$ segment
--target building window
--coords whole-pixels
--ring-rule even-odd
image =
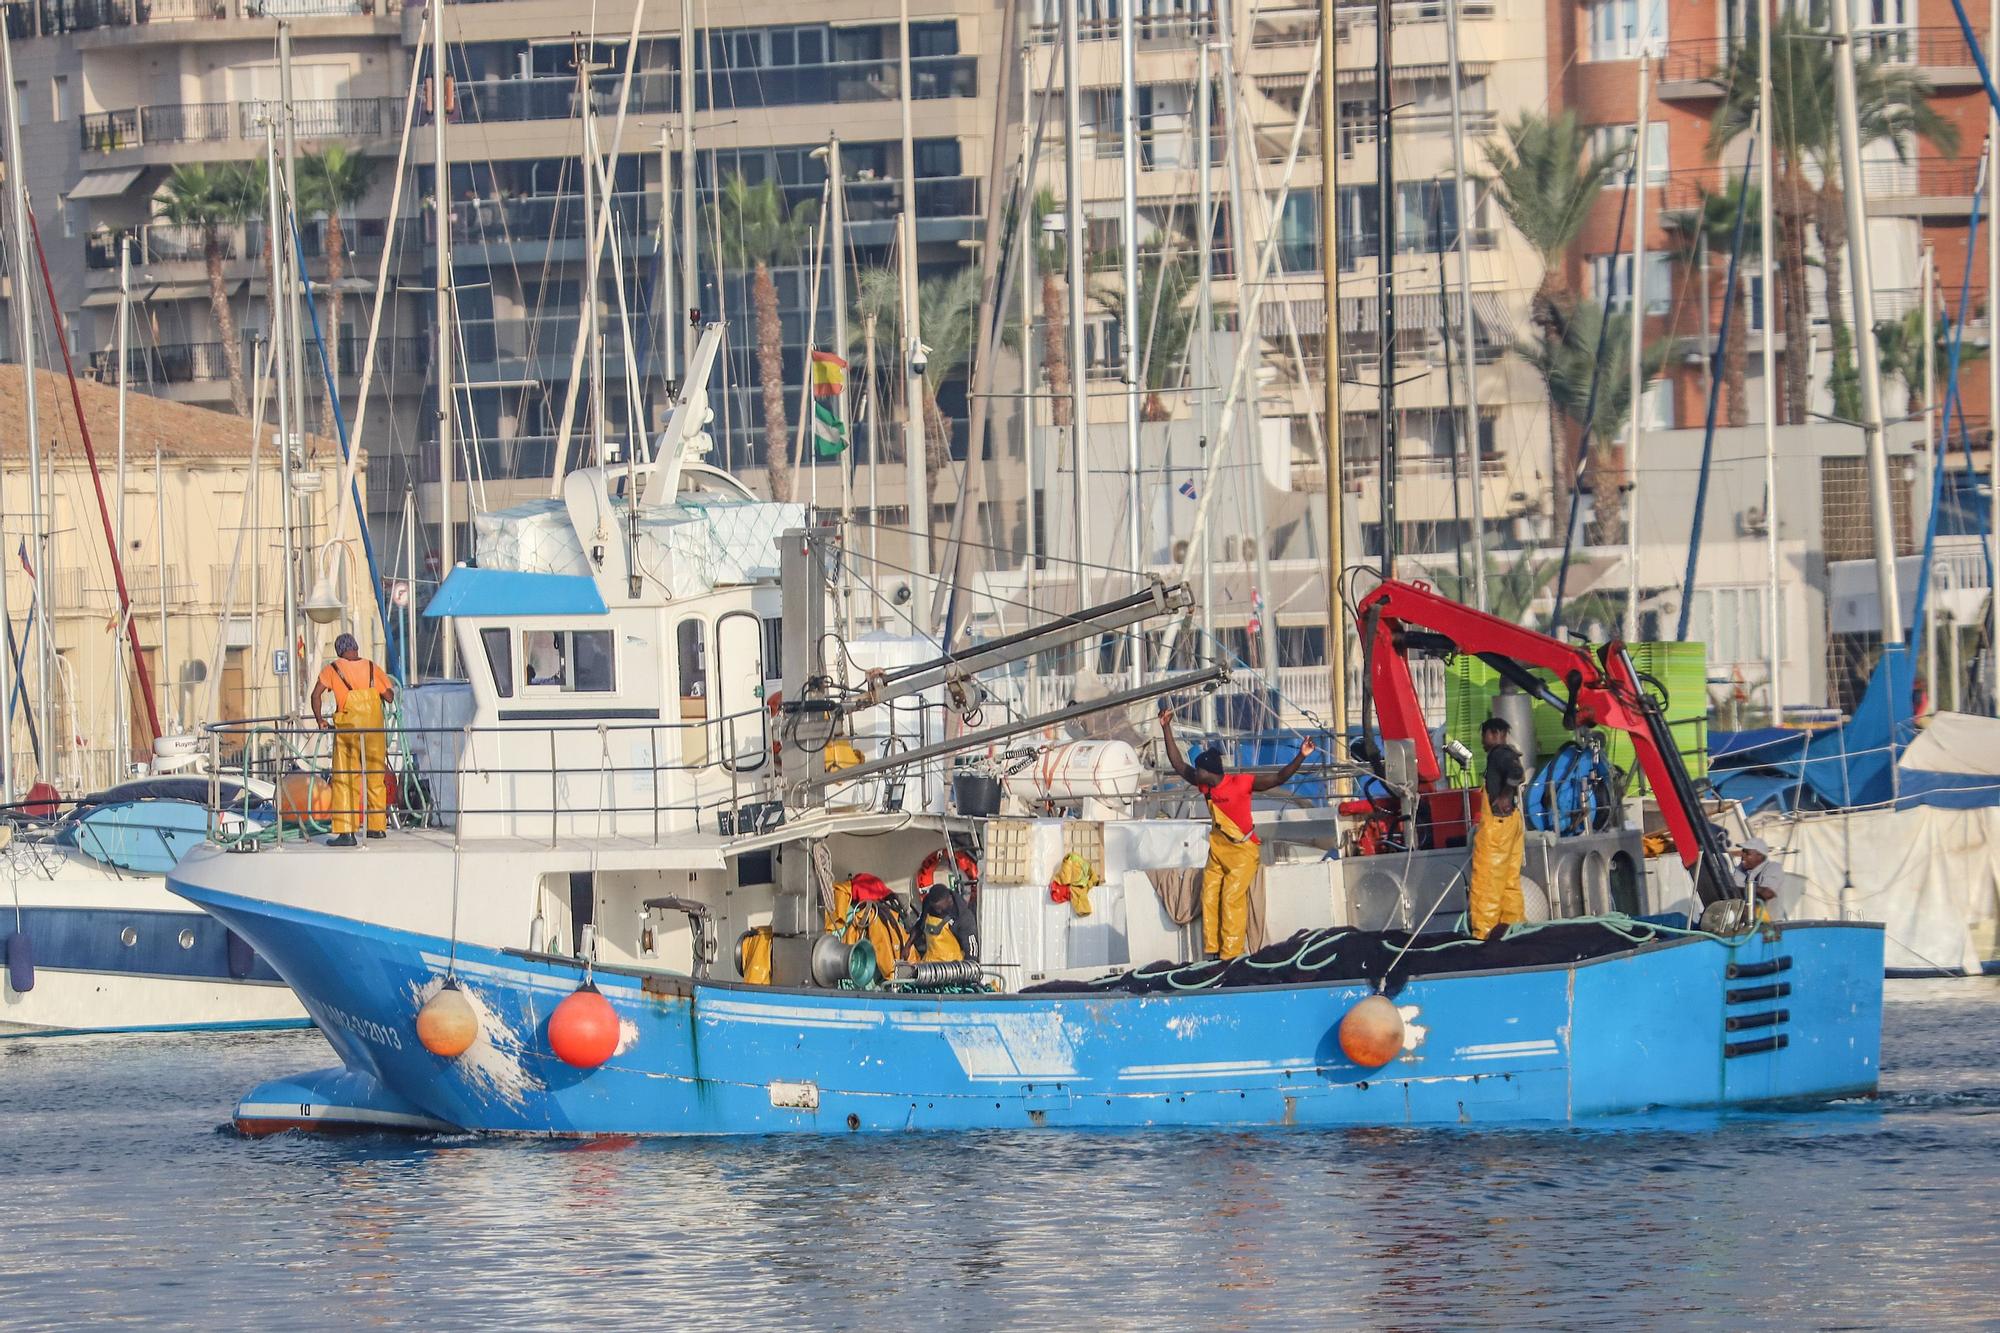
[[[1589,38],[1588,59],[1595,61],[1633,60],[1645,55],[1656,57],[1663,53],[1666,35],[1666,14],[1664,0],[1592,0],[1586,7]]]
[[[1646,184],[1656,188],[1666,185],[1669,174],[1669,125],[1658,121],[1648,121],[1646,163]],[[1631,162],[1623,156],[1630,152],[1636,136],[1636,126],[1632,124],[1595,126],[1591,133],[1591,147],[1593,156],[1601,160],[1614,155],[1620,156],[1620,166],[1628,170]],[[1623,177],[1622,170],[1616,183],[1622,187]]]
[[[1708,661],[1714,666],[1733,666],[1745,663],[1760,663],[1765,659],[1766,589],[1760,585],[1697,590],[1692,598],[1689,637],[1706,643]],[[1779,625],[1779,654],[1782,661],[1785,649],[1782,620]]]
[[[73,118],[76,110],[72,99],[70,83],[66,75],[54,75],[51,80],[51,112],[53,120],[60,122]]]
[[[1597,255],[1590,258],[1589,295],[1611,313],[1629,309],[1632,293],[1632,256],[1628,253],[1614,255]],[[1646,313],[1650,316],[1667,314],[1672,298],[1672,255],[1663,251],[1649,251],[1646,257],[1645,292]]]

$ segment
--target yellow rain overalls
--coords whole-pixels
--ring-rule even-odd
[[[1523,924],[1525,917],[1521,880],[1524,851],[1524,819],[1517,800],[1511,800],[1511,811],[1504,815],[1493,813],[1491,796],[1487,797],[1475,832],[1468,886],[1468,929],[1475,938],[1484,939],[1500,924]]]
[[[1248,953],[1249,894],[1261,861],[1260,845],[1250,825],[1249,800],[1255,775],[1234,773],[1205,788],[1212,824],[1209,839],[1209,854],[1202,881],[1201,908],[1205,953],[1230,960]]]
[[[377,666],[367,659],[336,659],[321,670],[320,681],[332,694],[337,708],[332,721],[336,730],[333,759],[331,827],[335,835],[356,833],[362,826],[364,811],[367,830],[380,833],[386,829],[386,743],[381,688],[388,683]]]

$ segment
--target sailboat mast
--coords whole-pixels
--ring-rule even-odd
[[[1068,305],[1067,337],[1071,401],[1072,488],[1074,513],[1076,606],[1088,605],[1088,562],[1090,558],[1088,489],[1090,472],[1087,383],[1084,328],[1087,298],[1080,148],[1080,65],[1077,5],[1062,2],[1060,27],[1063,47],[1065,212],[1064,240]]]
[[[847,356],[848,325],[844,178],[838,134],[830,134],[827,149],[829,233],[834,354],[844,360]],[[833,406],[845,446],[836,460],[840,473],[843,541],[848,540],[852,508],[852,472],[853,444],[850,431],[845,374],[840,392],[833,396]],[[849,635],[853,632],[852,613],[851,562],[843,561],[843,603]],[[805,410],[811,413],[813,405],[810,401]]]
[[[597,222],[596,179],[599,163],[593,114],[591,81],[594,69],[585,44],[579,41],[573,48],[577,77],[582,143],[582,203],[586,244],[585,311],[591,418],[592,466],[606,465],[606,415],[601,310],[601,265]]]
[[[1254,579],[1251,602],[1260,647],[1259,656],[1266,687],[1277,688],[1276,630],[1273,609],[1256,605],[1272,591],[1268,557],[1270,527],[1265,512],[1261,391],[1252,373],[1239,385],[1243,410],[1236,419],[1241,451],[1246,460],[1244,475],[1251,518],[1249,540]],[[1218,5],[1223,105],[1235,271],[1239,287],[1239,308],[1249,312],[1254,304],[1242,294],[1244,281],[1260,281],[1268,272],[1265,259],[1253,262],[1247,232],[1248,211],[1244,193],[1245,165],[1255,163],[1254,132],[1241,133],[1231,4]],[[1257,337],[1253,319],[1241,317],[1238,338],[1251,341]]]
[[[906,478],[910,548],[908,556],[911,571],[921,581],[931,572],[929,495],[930,483],[926,445],[925,399],[919,283],[917,259],[918,214],[913,126],[910,5],[903,0],[899,8],[899,55],[903,215],[905,224],[902,266],[906,291],[902,327],[906,406]]]
[[[1782,725],[1783,713],[1781,682],[1781,621],[1784,605],[1780,590],[1776,423],[1777,419],[1773,253],[1773,144],[1770,11],[1758,0],[1758,100],[1760,124],[1758,133],[1759,229],[1759,270],[1763,309],[1760,357],[1762,396],[1768,618],[1766,626],[1767,671],[1772,725]],[[1849,245],[1866,238],[1854,237]]]
[[[1629,482],[1624,504],[1627,535],[1627,592],[1622,634],[1627,643],[1636,641],[1640,577],[1639,503],[1641,482],[1640,459],[1643,438],[1644,334],[1646,304],[1645,271],[1647,256],[1648,143],[1651,58],[1643,52],[1639,62],[1632,183],[1635,200],[1633,247],[1631,262],[1628,365],[1629,381],[1628,443],[1625,473]]]
[[[278,43],[281,113],[283,193],[281,219],[284,228],[271,237],[279,263],[289,336],[287,351],[291,366],[292,424],[300,442],[300,458],[304,459],[304,442],[308,433],[306,406],[307,393],[306,314],[302,300],[306,276],[302,270],[293,231],[298,209],[295,113],[292,71],[291,24],[283,19],[278,22]],[[288,525],[298,525],[308,549],[313,534],[306,527],[306,509],[299,497],[288,492],[284,500]]]
[[[1338,260],[1338,186],[1339,126],[1335,0],[1323,0],[1320,9],[1320,100],[1322,181],[1320,216],[1321,265],[1324,326],[1323,406],[1325,422],[1326,631],[1331,739],[1327,750],[1334,755],[1344,746],[1346,731],[1346,625],[1339,587],[1345,562],[1344,497],[1342,470],[1344,450],[1340,387]],[[1454,87],[1456,74],[1455,34],[1451,36]],[[1447,8],[1447,33],[1452,34],[1454,10]]]
[[[275,123],[267,117],[265,123],[267,191],[267,224],[272,246],[273,290],[268,293],[271,353],[273,358],[278,425],[281,537],[284,576],[283,615],[288,672],[285,683],[286,712],[296,714],[302,710],[300,646],[292,435],[297,419],[288,376],[297,375],[289,329],[294,310],[284,297],[287,247],[283,242],[281,200]]]
[[[1377,0],[1378,46],[1375,87],[1376,92],[1378,189],[1377,194],[1379,241],[1378,251],[1379,441],[1379,480],[1381,511],[1381,567],[1384,578],[1394,578],[1398,542],[1396,405],[1395,383],[1397,339],[1395,309],[1396,196],[1393,163],[1393,109],[1391,72],[1393,56],[1393,0]]]
[[[1215,443],[1214,398],[1215,373],[1213,297],[1212,292],[1213,268],[1214,212],[1212,181],[1213,136],[1212,78],[1210,63],[1212,40],[1206,36],[1199,47],[1196,98],[1199,263],[1197,295],[1197,321],[1199,356],[1198,397],[1203,458]],[[1200,615],[1202,638],[1199,650],[1200,660],[1210,660],[1215,645],[1213,551],[1212,529],[1204,526],[1201,534],[1200,569]],[[1200,702],[1203,731],[1213,734],[1217,722],[1213,691],[1204,691]],[[1329,9],[1335,0],[1324,0]]]
[[[161,714],[178,724],[169,705],[169,683],[172,678],[170,648],[170,628],[168,602],[168,577],[166,511],[162,448],[156,443],[155,454],[156,530],[158,592],[158,609],[160,625],[159,665],[160,671]]]
[[[116,324],[117,390],[117,466],[115,486],[115,523],[116,545],[120,552],[126,551],[127,445],[127,415],[130,296],[130,265],[131,237],[129,233],[120,237],[119,291]],[[116,692],[113,780],[122,777],[130,762],[130,688],[122,685]],[[129,613],[122,607],[115,636],[121,681],[124,655],[131,630]]]
[[[1119,6],[1121,173],[1121,207],[1123,316],[1120,321],[1123,378],[1125,382],[1126,487],[1127,527],[1126,564],[1136,578],[1142,569],[1141,409],[1144,395],[1139,372],[1140,348],[1135,334],[1141,319],[1138,258],[1137,186],[1138,132],[1134,3],[1129,0]],[[1143,682],[1143,637],[1128,640],[1130,682],[1135,688]]]
[[[454,484],[455,352],[450,165],[447,125],[449,117],[449,80],[443,21],[444,3],[431,4],[432,100],[434,170],[434,209],[437,258],[434,285],[434,303],[437,327],[437,418],[439,550],[439,579],[449,576],[454,563],[453,492]],[[439,634],[442,677],[455,676],[456,658],[453,634],[447,625]]]
[[[679,81],[681,164],[679,203],[680,225],[679,248],[680,287],[679,297],[684,313],[702,309],[697,273],[697,185],[698,179],[694,124],[696,86],[694,76],[695,34],[693,0],[681,0]],[[682,344],[682,394],[695,388],[685,382],[697,340],[691,323]]]
[[[1464,387],[1463,435],[1469,496],[1470,543],[1473,566],[1473,603],[1478,610],[1488,610],[1479,417],[1476,378],[1477,369],[1471,279],[1471,224],[1472,200],[1468,195],[1465,162],[1467,139],[1464,122],[1462,80],[1458,42],[1459,0],[1446,0],[1445,18],[1453,148],[1453,170],[1459,291],[1461,300],[1459,335]]]
[[[6,113],[7,178],[14,236],[15,272],[14,304],[23,377],[23,401],[27,439],[31,532],[34,567],[31,574],[33,594],[31,605],[40,613],[35,625],[37,683],[35,710],[40,744],[47,745],[53,734],[50,728],[49,611],[46,598],[47,538],[43,507],[42,453],[38,411],[33,307],[27,275],[33,253],[20,127],[19,87],[15,79],[10,35],[0,23],[0,79],[4,79],[4,102]],[[47,762],[38,754],[38,778],[47,779]]]
[[[1988,325],[2000,310],[2000,114],[1989,105],[1987,197]],[[1989,490],[1989,569],[2000,569],[2000,432],[1989,446],[1988,486]],[[1987,661],[1990,700],[1995,716],[2000,716],[2000,588],[1989,587]],[[2000,357],[1989,350],[1989,424],[2000,423]],[[1989,0],[1989,50],[2000,43],[2000,0]]]
[[[1866,449],[1878,597],[1884,647],[1903,644],[1904,638],[1897,573],[1888,461],[1884,433],[1880,368],[1875,329],[1872,273],[1858,126],[1853,21],[1847,4],[1831,4],[1835,94],[1853,306],[1855,347],[1861,391],[1862,422]]]

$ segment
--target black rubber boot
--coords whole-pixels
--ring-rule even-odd
[[[355,848],[358,844],[356,838],[352,833],[343,833],[329,839],[327,846],[335,848]]]
[[[386,831],[382,830],[369,830],[366,835],[370,839],[379,839],[387,837]]]

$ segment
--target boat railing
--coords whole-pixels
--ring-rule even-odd
[[[696,832],[727,837],[763,831],[783,821],[782,745],[805,743],[783,734],[763,704],[733,714],[704,719],[444,725],[399,724],[328,731],[296,718],[273,717],[215,723],[206,728],[211,774],[231,765],[243,776],[269,781],[275,791],[276,822],[268,833],[242,827],[258,797],[224,800],[219,776],[210,780],[210,838],[218,842],[279,841],[378,813],[399,826],[447,829],[456,837],[527,837],[558,845],[564,838],[613,837],[651,842]],[[354,775],[355,805],[345,805],[346,770],[335,744],[337,736],[382,737],[393,788],[380,812],[367,809],[367,784]],[[898,811],[922,797],[911,789],[926,773],[879,775],[829,789],[829,803],[844,809]],[[874,757],[911,750],[942,722],[907,708],[887,725],[860,730],[851,743]],[[836,752],[815,741],[831,766]]]

